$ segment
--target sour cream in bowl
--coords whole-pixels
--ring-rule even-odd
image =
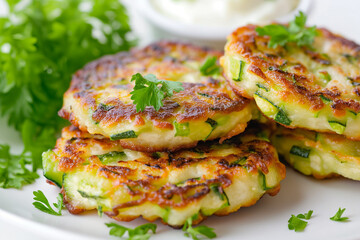
[[[146,19],[149,22],[153,25],[156,39],[182,39],[219,48],[222,48],[226,40],[226,36],[238,27],[249,23],[256,24],[266,24],[275,21],[286,21],[291,20],[298,11],[308,12],[311,0],[136,0],[137,8]]]

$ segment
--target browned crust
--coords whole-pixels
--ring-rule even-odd
[[[225,84],[223,79],[206,78],[198,83],[183,83],[184,91],[175,94],[164,101],[164,105],[159,111],[155,111],[153,107],[148,107],[142,112],[137,113],[135,107],[132,103],[126,103],[120,98],[108,98],[103,104],[110,105],[112,109],[104,109],[96,102],[100,95],[98,89],[110,88],[117,93],[130,93],[134,87],[130,80],[131,76],[136,73],[146,74],[151,73],[162,79],[171,79],[174,74],[184,74],[198,71],[185,66],[186,61],[195,61],[201,63],[209,56],[221,57],[222,52],[216,51],[187,44],[163,41],[152,44],[142,49],[133,49],[129,52],[123,52],[110,56],[106,56],[90,63],[74,74],[69,90],[65,93],[64,98],[74,97],[75,101],[80,102],[82,107],[93,111],[92,119],[96,122],[111,126],[120,122],[132,120],[139,117],[152,121],[157,128],[169,128],[173,127],[163,122],[171,121],[186,122],[193,120],[205,120],[217,113],[225,114],[236,111],[240,111],[249,104],[248,100],[233,93],[232,89]],[[79,120],[76,112],[63,109],[59,110],[59,115],[85,131],[86,129]],[[128,84],[118,84],[119,80],[128,81]]]
[[[76,157],[79,153],[78,150],[82,147],[86,147],[88,143],[82,142],[81,139],[94,138],[94,139],[90,141],[100,143],[105,149],[105,145],[109,149],[115,146],[119,148],[132,149],[130,150],[145,152],[149,153],[158,152],[170,151],[171,152],[176,151],[180,149],[186,149],[194,147],[199,143],[197,141],[187,144],[179,144],[173,147],[165,147],[147,146],[140,144],[138,144],[136,140],[129,139],[123,140],[118,140],[110,141],[109,139],[105,138],[101,135],[92,135],[86,132],[79,129],[79,128],[72,125],[72,126],[64,128],[62,132],[63,137],[72,136],[70,140],[72,141],[68,140],[69,146],[65,150],[66,156],[72,156]],[[58,141],[61,142],[64,140],[60,138]],[[57,146],[54,150],[57,151]],[[80,140],[80,142],[76,140],[80,139]],[[62,160],[66,162],[66,159]],[[56,145],[59,146],[59,144]]]
[[[334,101],[331,107],[335,116],[340,117],[345,115],[347,109],[357,113],[360,112],[360,102],[341,95],[343,94],[335,88],[331,89],[322,88],[315,84],[315,76],[308,71],[301,63],[290,63],[280,56],[286,55],[286,49],[280,46],[274,49],[267,48],[267,45],[270,39],[268,36],[260,36],[255,32],[256,25],[248,25],[239,28],[228,37],[228,42],[224,51],[234,54],[238,54],[250,64],[249,70],[267,82],[272,86],[278,86],[282,88],[281,92],[281,96],[285,101],[289,98],[293,99],[298,104],[306,105],[310,110],[317,111],[325,107],[320,97],[322,95]],[[336,51],[345,53],[360,60],[360,45],[341,36],[334,34],[323,28],[318,28],[319,36],[334,43],[333,47]],[[315,52],[307,47],[297,48],[308,55],[312,60],[324,65],[328,65],[332,62],[318,52]],[[237,92],[243,94],[244,90],[240,88],[229,79],[227,80]],[[293,65],[291,73],[281,70],[285,63]],[[358,76],[352,76],[354,79]],[[358,90],[354,89],[355,93]],[[294,79],[297,81],[290,81]]]
[[[241,136],[234,137],[226,143],[237,150],[234,153],[226,156],[213,157],[212,152],[218,151],[211,146],[222,146],[213,141],[199,144],[195,149],[183,150],[171,153],[161,153],[159,158],[155,157],[149,153],[142,153],[142,157],[133,161],[120,161],[116,166],[103,165],[97,156],[88,156],[88,148],[96,143],[102,148],[112,150],[118,146],[116,142],[107,139],[93,138],[87,133],[82,132],[76,128],[72,126],[63,129],[63,138],[58,139],[55,150],[56,154],[53,160],[59,162],[59,167],[64,173],[84,169],[91,171],[96,170],[96,174],[110,180],[115,186],[124,185],[128,186],[128,193],[133,196],[134,200],[114,207],[112,211],[106,211],[107,215],[121,221],[131,221],[136,217],[120,216],[118,210],[149,202],[164,208],[168,207],[180,209],[186,208],[190,204],[200,200],[209,193],[211,185],[216,183],[224,189],[231,185],[235,177],[245,174],[257,174],[260,170],[266,175],[269,171],[269,167],[276,168],[281,178],[285,178],[285,166],[278,161],[276,151],[272,145],[268,142],[252,138],[252,140],[242,140]],[[209,171],[213,171],[215,175],[210,178],[203,176],[199,179],[189,179],[182,185],[176,185],[164,182],[158,185],[162,179],[167,177],[171,168],[177,170],[186,168],[195,164],[208,164]],[[74,214],[81,213],[85,210],[72,205],[63,189],[65,206]],[[242,166],[231,163],[243,157],[247,159],[246,164]],[[274,195],[278,190],[278,186],[274,189],[266,192]],[[89,159],[89,163],[84,165],[85,159]],[[257,200],[257,199],[245,206],[254,204]],[[229,214],[226,212],[222,212],[218,215]],[[205,216],[200,216],[200,221]],[[147,219],[151,221],[156,219]]]
[[[151,152],[149,153],[155,152],[172,151],[176,151],[180,149],[186,149],[194,147],[198,144],[198,141],[195,141],[191,143],[185,144],[179,144],[175,146],[171,147],[164,147],[150,146],[146,146],[138,143],[136,140],[132,141],[132,139],[127,139],[125,140],[118,140],[119,144],[124,148],[134,150],[134,151]]]
[[[63,138],[58,138],[54,151],[56,154],[56,161],[59,161],[59,170],[66,172],[82,166],[88,157],[94,164],[101,166],[100,162],[96,156],[88,156],[88,148],[95,144],[99,145],[102,149],[110,151],[116,149],[122,149],[121,145],[118,141],[114,141],[104,138],[91,137],[92,135],[83,132],[74,126],[70,126],[63,129]],[[251,172],[255,172],[259,169],[266,174],[268,171],[267,166],[276,160],[276,151],[270,143],[262,140],[254,140],[244,143],[240,140],[241,136],[237,136],[228,141],[239,150],[238,155],[228,155],[228,159],[222,158],[211,157],[211,159],[215,159],[222,168],[231,170],[235,168],[229,163],[241,157],[246,157],[248,161],[247,171]],[[219,144],[215,141],[202,142],[197,145],[196,149],[182,150],[166,154],[170,158],[165,158],[155,159],[151,153],[143,152],[143,157],[142,162],[148,166],[156,164],[157,168],[164,169],[171,164],[179,168],[184,167],[195,162],[199,162],[204,161],[204,158],[185,158],[181,156],[186,152],[194,156],[197,152],[212,153],[211,146]],[[124,172],[123,167],[103,166],[98,170],[105,174],[126,176],[131,173],[130,169]]]

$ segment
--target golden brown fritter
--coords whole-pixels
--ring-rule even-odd
[[[323,132],[334,132],[355,139],[360,139],[360,82],[360,46],[354,42],[348,40],[325,29],[317,29],[318,35],[311,47],[299,47],[295,44],[289,43],[284,47],[269,48],[268,45],[270,37],[266,36],[260,36],[256,33],[254,24],[239,28],[229,36],[225,49],[225,57],[221,60],[228,81],[236,91],[249,98],[254,98],[260,110],[268,117],[289,128],[300,127]]]
[[[70,212],[76,214],[86,210],[97,209],[118,220],[127,221],[134,219],[140,216],[151,221],[159,218],[166,224],[177,227],[183,225],[186,220],[195,214],[199,214],[198,222],[211,215],[226,215],[237,210],[241,207],[253,205],[266,193],[274,195],[279,191],[281,181],[285,176],[285,166],[278,161],[276,150],[268,141],[261,140],[252,133],[234,137],[221,144],[215,141],[200,144],[195,148],[171,153],[167,152],[145,153],[121,148],[119,142],[106,139],[98,139],[71,126],[63,130],[62,137],[58,140],[54,150],[44,153],[43,157],[44,173],[47,178],[62,187],[65,203]]]
[[[285,160],[298,171],[306,175],[313,175],[314,177],[319,179],[340,176],[355,180],[360,180],[360,141],[356,141],[350,140],[341,135],[325,133],[317,133],[312,131],[300,129],[288,129],[280,127],[271,138],[272,142],[280,154],[284,156]]]
[[[73,78],[69,89],[64,96],[64,105],[58,114],[84,131],[94,134],[99,134],[112,139],[121,139],[120,144],[124,147],[136,150],[152,152],[156,151],[173,150],[194,146],[201,140],[210,140],[218,138],[226,139],[244,131],[246,124],[251,118],[251,106],[250,101],[242,97],[237,96],[228,85],[220,73],[212,76],[205,76],[201,74],[200,68],[208,57],[220,57],[223,53],[190,45],[171,42],[158,42],[141,49],[134,49],[130,51],[104,57],[87,65],[76,73]],[[145,74],[154,74],[159,79],[182,82],[185,90],[165,99],[164,105],[159,111],[155,111],[153,107],[146,107],[145,111],[137,113],[130,94],[135,84],[130,81],[132,75],[137,73]]]

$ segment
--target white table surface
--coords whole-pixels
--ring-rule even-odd
[[[359,12],[360,6],[360,0],[315,0],[309,16],[309,24],[328,28],[335,32],[339,33],[355,41],[360,42],[360,16]],[[35,240],[51,239],[51,235],[47,238],[43,238],[35,233],[34,231],[25,230],[18,226],[13,225],[2,218],[0,221],[0,239],[9,240],[18,240],[22,239],[31,240]],[[134,23],[133,28],[141,40],[141,45],[148,43],[151,39],[148,38],[149,31],[143,28],[144,22],[132,9],[129,9],[131,17],[133,17],[132,22]],[[4,120],[0,120],[0,128],[2,129],[0,139],[0,143],[18,144],[20,141],[18,134],[12,130],[7,128]],[[31,201],[31,199],[24,199],[24,201]],[[1,11],[1,0],[0,1],[0,13]],[[127,2],[132,0],[124,0]],[[138,28],[142,25],[141,29]]]

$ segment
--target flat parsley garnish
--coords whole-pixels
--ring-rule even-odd
[[[33,203],[34,207],[41,211],[42,211],[49,214],[57,216],[61,216],[62,215],[61,213],[63,206],[63,196],[60,192],[59,195],[57,197],[57,203],[53,203],[53,205],[56,209],[57,211],[54,210],[51,206],[48,200],[45,196],[43,192],[40,190],[33,192],[35,201]]]
[[[186,233],[184,234],[186,237],[190,237],[194,240],[199,240],[199,236],[202,236],[211,239],[215,238],[217,236],[215,232],[214,233],[214,229],[203,225],[202,226],[192,227],[192,222],[198,218],[198,214],[195,214],[195,215],[189,218],[188,218],[183,227],[183,231]]]
[[[301,219],[309,220],[311,217],[313,213],[313,210],[309,210],[308,213],[295,215],[291,215],[290,219],[288,221],[288,229],[290,230],[294,230],[295,232],[299,232],[304,230],[309,222],[303,220]]]
[[[315,26],[310,27],[306,27],[306,22],[307,18],[305,14],[300,11],[293,21],[290,22],[288,26],[280,24],[272,24],[261,27],[257,27],[256,30],[259,36],[270,36],[270,40],[268,44],[269,48],[275,48],[280,45],[280,46],[284,46],[288,43],[292,42],[297,44],[297,46],[311,46],[313,42],[315,37],[318,33]]]
[[[148,233],[151,229],[154,235],[156,233],[157,225],[152,223],[149,223],[141,225],[133,229],[129,228],[113,223],[106,223],[106,226],[110,228],[110,235],[118,237],[123,237],[127,231],[128,235],[128,240],[147,240],[152,236]]]
[[[156,111],[157,111],[163,106],[163,102],[162,102],[164,98],[173,96],[173,92],[179,92],[184,90],[181,82],[177,82],[157,79],[156,75],[150,74],[143,76],[139,73],[137,73],[132,76],[131,81],[135,81],[135,85],[131,93],[131,98],[136,106],[136,112],[144,111],[146,106],[153,106]]]
[[[334,216],[330,218],[331,220],[336,221],[346,221],[350,218],[346,217],[342,217],[343,214],[346,209],[346,208],[341,209],[340,207],[339,209]]]

